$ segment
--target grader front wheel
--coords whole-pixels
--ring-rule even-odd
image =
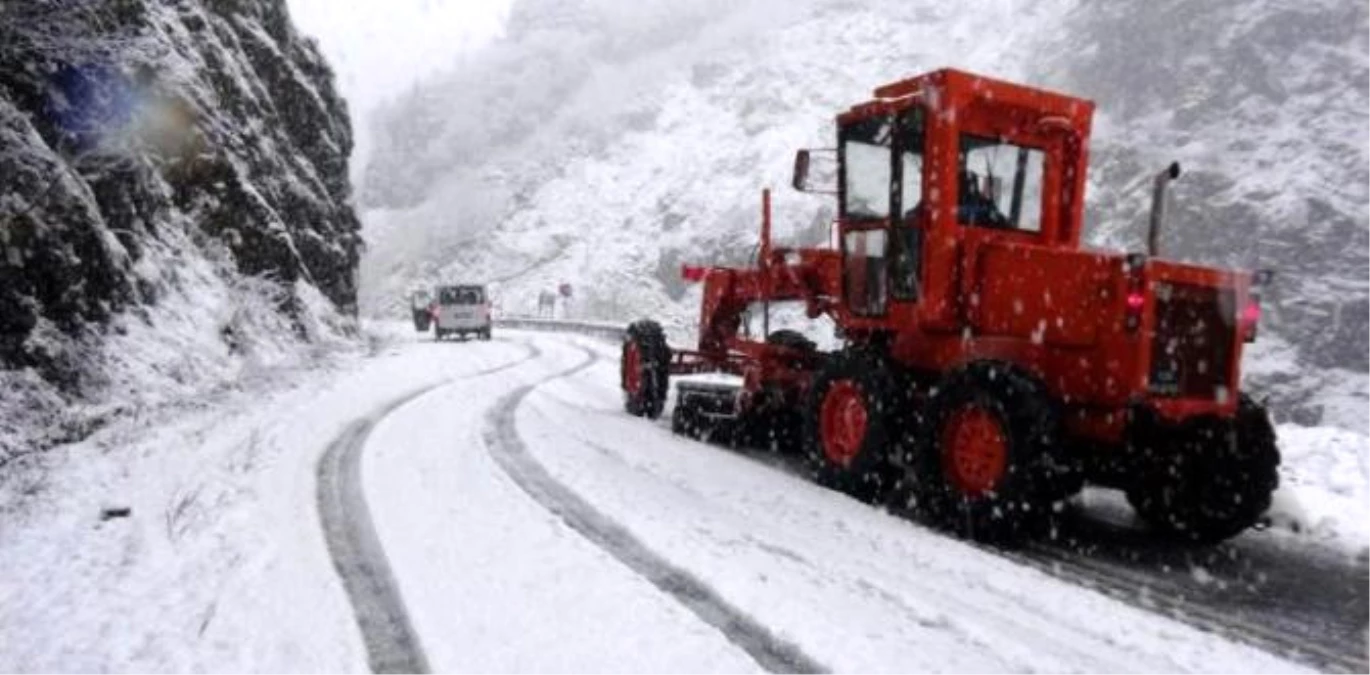
[[[929,401],[927,423],[921,428],[913,455],[910,476],[920,509],[940,524],[962,536],[981,541],[1012,543],[1031,534],[1046,520],[1056,502],[1064,497],[1064,463],[1059,453],[1059,419],[1046,393],[1035,380],[1002,363],[984,362],[972,364],[945,377]]]
[[[887,364],[877,357],[865,354],[848,352],[830,358],[813,382],[804,412],[804,436],[806,460],[819,483],[867,501],[874,501],[883,496],[893,482],[888,455],[898,430],[894,428],[896,402],[894,382]]]
[[[621,386],[624,392],[625,409],[629,414],[655,419],[661,415],[669,388],[669,367],[671,354],[661,327],[656,321],[642,320],[630,325],[624,335],[621,365]]]

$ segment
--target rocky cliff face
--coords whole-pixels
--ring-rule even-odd
[[[159,402],[240,375],[244,363],[280,362],[296,343],[320,337],[333,311],[355,312],[360,235],[346,180],[351,134],[346,108],[314,43],[295,33],[282,0],[70,0],[63,2],[7,2],[0,6],[0,421],[0,460],[70,435],[120,409]]]

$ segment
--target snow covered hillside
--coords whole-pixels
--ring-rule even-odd
[[[301,358],[347,329],[344,313],[355,313],[360,226],[351,206],[347,169],[352,136],[347,111],[314,44],[295,33],[282,0],[244,0],[234,2],[70,1],[0,3],[0,464],[62,440],[82,437],[109,419],[196,396]]]
[[[1366,405],[1367,306],[1367,80],[1366,11],[1360,4],[1285,1],[1103,5],[1073,1],[941,3],[742,0],[698,3],[522,0],[515,4],[505,38],[414,89],[377,116],[375,153],[361,190],[369,249],[362,263],[364,309],[392,313],[409,285],[448,279],[494,280],[507,311],[532,311],[538,291],[569,281],[575,287],[573,314],[618,320],[651,314],[685,326],[696,314],[695,298],[677,276],[680,261],[736,262],[747,258],[756,238],[760,186],[785,187],[795,147],[831,145],[831,117],[882,83],[946,65],[1077,92],[1099,102],[1087,236],[1094,244],[1138,249],[1149,194],[1139,181],[1173,158],[1185,164],[1164,246],[1172,257],[1213,264],[1276,268],[1279,278],[1261,345],[1252,360],[1269,361],[1252,387],[1276,398],[1283,419],[1364,427],[1362,415],[1345,413]],[[778,236],[794,242],[822,242],[831,211],[826,201],[782,188],[777,193]]]

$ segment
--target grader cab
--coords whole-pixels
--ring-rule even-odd
[[[1269,506],[1279,457],[1267,411],[1239,391],[1242,347],[1255,336],[1260,275],[1173,262],[1151,255],[1081,250],[1091,101],[954,70],[941,70],[877,88],[874,97],[836,117],[836,237],[831,248],[782,249],[771,244],[769,193],[764,193],[760,253],[751,267],[685,267],[684,277],[704,284],[697,347],[671,350],[657,322],[642,320],[627,328],[621,376],[627,412],[652,417],[663,413],[672,375],[717,371],[741,376],[741,387],[680,383],[674,427],[685,432],[725,423],[777,439],[793,438],[820,483],[866,498],[894,494],[952,531],[981,540],[1013,540],[1034,530],[1046,514],[1089,482],[1123,489],[1142,518],[1159,530],[1193,541],[1218,541],[1254,524]],[[825,353],[792,329],[750,338],[740,329],[749,306],[799,302],[810,318],[829,316],[845,341],[841,349]],[[793,185],[807,191],[813,152],[798,152]],[[1173,167],[1156,178],[1158,196],[1179,168]]]

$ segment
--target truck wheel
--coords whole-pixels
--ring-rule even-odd
[[[845,352],[829,360],[810,386],[803,417],[805,458],[818,483],[866,501],[875,501],[882,497],[893,481],[887,455],[894,437],[895,390],[889,364],[877,356],[858,352]]]
[[[1272,494],[1278,485],[1278,467],[1280,460],[1275,433],[1265,408],[1243,395],[1239,403],[1237,417],[1231,422],[1212,420],[1201,421],[1169,433],[1158,433],[1142,441],[1144,462],[1138,482],[1127,491],[1128,499],[1140,517],[1150,526],[1169,537],[1194,544],[1213,544],[1235,536],[1258,522],[1270,506]]]
[[[1061,499],[1067,469],[1059,451],[1059,417],[1045,389],[1034,379],[1005,364],[981,361],[951,373],[940,382],[928,402],[927,420],[919,431],[906,465],[912,469],[909,479],[919,510],[963,537],[985,542],[1012,543],[1046,523],[1055,503]]]
[[[621,386],[624,391],[625,409],[629,414],[655,419],[661,415],[669,388],[669,367],[671,356],[662,328],[656,321],[642,320],[630,325],[625,334],[622,350],[621,371]]]

